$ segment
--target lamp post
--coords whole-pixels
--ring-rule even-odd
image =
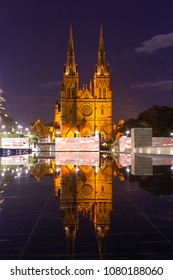
[[[95,136],[99,136],[99,131],[97,130],[95,130]]]
[[[81,133],[77,130],[76,132],[75,130],[76,137],[79,137],[79,133]]]
[[[1,127],[2,131],[1,129],[2,132],[2,134],[5,128],[5,125],[2,125]]]
[[[60,131],[56,131],[56,137],[60,137],[61,132]]]
[[[128,129],[125,133],[126,133],[127,137],[129,136],[130,132]]]

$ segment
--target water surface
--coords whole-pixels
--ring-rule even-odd
[[[105,154],[99,155],[99,161],[96,155],[92,155],[95,160],[91,163],[91,154],[84,162],[79,156],[77,161],[71,161],[61,165],[59,160],[63,158],[61,154],[50,156],[24,155],[16,157],[1,158],[0,183],[0,259],[86,259],[173,259],[173,159],[168,157],[156,158],[146,157],[142,158],[125,155],[114,157]]]

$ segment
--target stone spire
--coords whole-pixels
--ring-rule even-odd
[[[103,34],[103,30],[102,25],[101,23],[100,32],[99,44],[98,57],[98,64],[99,66],[104,65],[106,64],[105,57],[104,43]]]
[[[99,44],[98,55],[98,59],[95,71],[96,75],[100,76],[101,74],[101,76],[106,75],[109,73],[109,68],[107,64],[106,65],[105,52],[104,47],[103,30],[102,25],[101,23],[100,32]]]
[[[72,24],[70,24],[70,28],[69,41],[67,57],[67,63],[65,69],[65,74],[68,75],[75,75],[77,71],[77,68],[75,62],[74,48],[73,35],[72,28]]]

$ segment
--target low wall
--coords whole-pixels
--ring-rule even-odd
[[[94,136],[96,137],[87,137],[69,138],[63,138],[59,137],[55,139],[55,150],[64,152],[65,151],[99,151],[100,147],[100,140],[98,136]]]
[[[160,146],[158,147],[163,146],[173,146],[173,137],[152,137],[152,145],[153,147],[158,146],[156,147]]]
[[[133,153],[146,154],[157,154],[157,155],[161,154],[164,155],[162,154],[167,155],[173,155],[173,146],[156,146],[154,147],[144,147],[134,148]]]
[[[151,156],[152,158],[152,164],[153,166],[162,165],[171,165],[173,164],[173,160],[172,155],[166,156],[157,156],[157,154],[152,155],[153,154],[144,154],[146,155],[140,154],[133,154],[133,155],[129,153],[130,154],[126,154],[120,153],[118,159],[119,163],[123,166],[129,166],[133,164],[133,156],[138,156],[142,157],[144,156],[149,157]]]
[[[29,140],[30,139],[25,137],[14,138],[10,138],[4,137],[6,138],[1,138],[1,148],[4,149],[29,149],[30,145]]]
[[[142,147],[134,148],[133,152],[143,153],[141,151],[144,153],[157,154],[164,154],[162,153],[171,154],[172,156],[173,142],[173,137],[152,137],[152,146],[150,147]],[[119,152],[123,153],[128,153],[132,152],[131,148],[131,137],[128,137],[124,136],[119,139]]]

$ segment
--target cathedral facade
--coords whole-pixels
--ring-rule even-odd
[[[108,64],[106,63],[105,54],[103,34],[102,26],[101,25],[100,33],[98,55],[97,63],[95,67],[93,80],[87,85],[79,89],[79,74],[77,65],[75,61],[74,43],[73,40],[72,26],[70,26],[69,45],[68,44],[67,62],[64,67],[63,80],[61,91],[61,97],[60,104],[56,100],[54,120],[54,126],[57,137],[90,137],[99,134],[100,136],[101,142],[105,142],[109,143],[113,142],[113,127],[112,104],[112,93],[110,77],[110,72]]]

